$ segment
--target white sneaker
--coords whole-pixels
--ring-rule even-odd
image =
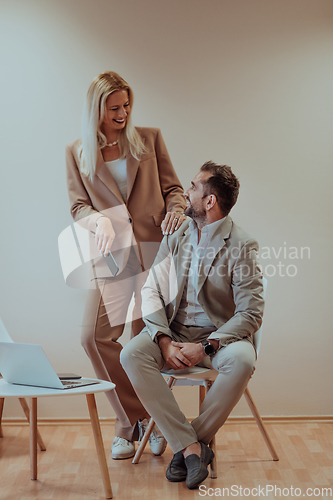
[[[159,456],[163,454],[166,448],[167,444],[166,440],[159,429],[155,423],[155,425],[152,432],[149,438],[149,442],[151,450],[154,455]],[[142,419],[144,420],[138,421],[139,427],[139,442],[140,442],[150,422],[146,419]]]
[[[112,445],[111,446],[111,455],[113,460],[125,459],[133,457],[135,453],[135,447],[133,442],[120,437],[116,436],[113,441]]]

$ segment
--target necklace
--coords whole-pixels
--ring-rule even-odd
[[[118,144],[118,140],[116,141],[105,145],[108,147],[112,147]]]

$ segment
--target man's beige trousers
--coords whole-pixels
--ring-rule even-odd
[[[221,349],[210,359],[207,355],[199,365],[216,369],[219,373],[213,385],[201,406],[200,415],[190,423],[180,409],[172,393],[160,372],[164,368],[168,368],[164,361],[158,344],[152,340],[145,328],[141,333],[130,341],[121,352],[120,360],[139,398],[162,432],[175,454],[198,440],[208,444],[212,438],[225,421],[233,408],[241,397],[254,370],[256,356],[254,348],[250,342],[245,340],[234,342]],[[188,327],[183,327],[181,335],[173,334],[174,340],[182,342],[197,342],[203,334],[205,339],[209,335],[202,329]],[[185,329],[188,334],[187,341],[184,334]]]

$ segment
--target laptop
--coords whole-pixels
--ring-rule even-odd
[[[64,390],[100,383],[94,379],[80,378],[61,380],[54,370],[46,355],[40,345],[11,342],[0,342],[0,372],[4,380],[9,383],[23,385]]]

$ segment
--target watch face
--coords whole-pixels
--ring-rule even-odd
[[[215,348],[210,344],[206,346],[205,350],[209,356],[210,355],[211,355],[215,353]]]
[[[215,349],[212,344],[211,344],[207,341],[203,341],[204,350],[206,354],[211,356],[211,355],[215,354]]]

